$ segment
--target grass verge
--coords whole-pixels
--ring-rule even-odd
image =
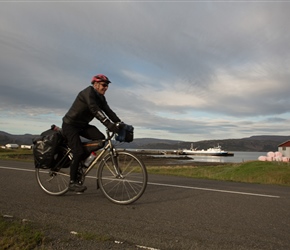
[[[43,233],[37,230],[33,227],[32,223],[25,221],[18,220],[13,218],[8,218],[1,216],[0,219],[0,249],[6,250],[7,249],[19,249],[23,250],[38,249],[43,249],[42,247],[44,239],[45,239]]]
[[[33,155],[32,150],[24,149],[1,149],[0,147],[0,159],[4,160],[8,160],[25,161],[32,161],[33,159]]]
[[[218,166],[169,166],[147,167],[148,173],[152,174],[156,174],[178,176],[188,177],[193,178],[210,179],[215,180],[230,181],[251,183],[268,184],[285,185],[290,186],[290,163],[274,162],[250,161],[248,162],[222,165]]]
[[[4,216],[0,214],[0,250],[29,250],[36,249],[40,250],[63,249],[70,249],[70,246],[82,245],[85,249],[86,244],[90,245],[88,246],[99,244],[97,243],[113,242],[113,238],[108,235],[103,235],[97,234],[90,232],[70,232],[68,235],[68,231],[64,233],[51,228],[53,232],[52,236],[49,232],[46,224],[45,229],[41,229],[40,230],[41,226],[31,222],[24,220],[17,219],[12,216]],[[49,237],[46,235],[50,235]]]

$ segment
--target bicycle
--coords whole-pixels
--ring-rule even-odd
[[[98,154],[88,167],[81,163],[78,170],[78,180],[80,183],[84,183],[86,177],[91,170],[97,168],[97,189],[101,189],[102,193],[112,202],[116,204],[121,204],[125,205],[130,204],[138,200],[143,194],[147,185],[148,177],[146,168],[143,162],[135,155],[125,150],[116,149],[116,148],[112,141],[114,134],[106,130],[107,135],[106,139],[99,141],[82,142],[84,147],[90,144],[103,142],[105,146],[97,151]],[[68,187],[70,179],[70,173],[69,175],[71,161],[73,160],[73,155],[68,145],[65,143],[59,148],[57,158],[53,167],[49,169],[36,168],[36,176],[37,182],[43,191],[50,195],[60,196],[68,192]],[[90,152],[96,151],[93,148]]]

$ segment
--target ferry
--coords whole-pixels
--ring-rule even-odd
[[[234,153],[229,152],[224,150],[222,150],[220,145],[218,145],[218,146],[210,148],[209,148],[205,150],[204,149],[200,150],[194,149],[191,145],[191,148],[190,149],[186,149],[182,150],[182,154],[187,155],[197,155],[214,156],[234,156]]]

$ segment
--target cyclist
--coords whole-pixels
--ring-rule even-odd
[[[70,169],[70,178],[69,191],[84,192],[87,188],[83,184],[78,183],[77,176],[78,167],[84,156],[84,152],[81,141],[80,136],[92,140],[100,140],[105,139],[104,134],[96,127],[88,123],[95,118],[96,118],[112,132],[118,133],[119,129],[116,123],[120,122],[121,120],[109,106],[104,95],[108,88],[110,81],[104,74],[98,74],[92,78],[91,83],[92,85],[79,92],[75,100],[70,108],[63,118],[62,130],[65,137],[67,138],[68,144],[72,150],[73,156],[73,160]]]

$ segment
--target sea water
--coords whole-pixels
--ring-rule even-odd
[[[248,152],[236,151],[232,152],[231,150],[231,153],[234,153],[234,156],[209,156],[195,155],[189,156],[193,158],[193,161],[208,162],[215,162],[228,163],[226,162],[233,163],[239,163],[247,161],[251,161],[258,160],[258,157],[261,156],[267,156],[267,152]]]
[[[254,152],[234,151],[229,151],[229,152],[234,154],[234,156],[215,156],[195,155],[186,155],[166,154],[164,155],[154,154],[151,156],[158,157],[172,157],[177,158],[175,157],[180,157],[181,159],[185,157],[192,158],[192,160],[185,160],[188,161],[211,162],[232,163],[239,163],[249,161],[253,161],[258,160],[259,156],[267,156],[267,152]],[[154,151],[158,152],[162,151],[166,151],[167,150],[157,149],[159,150],[153,149],[155,150],[144,149],[144,151],[150,151],[150,152]],[[134,152],[135,150],[131,150]],[[137,151],[141,151],[139,150],[137,150]],[[150,155],[150,153],[147,154]]]

